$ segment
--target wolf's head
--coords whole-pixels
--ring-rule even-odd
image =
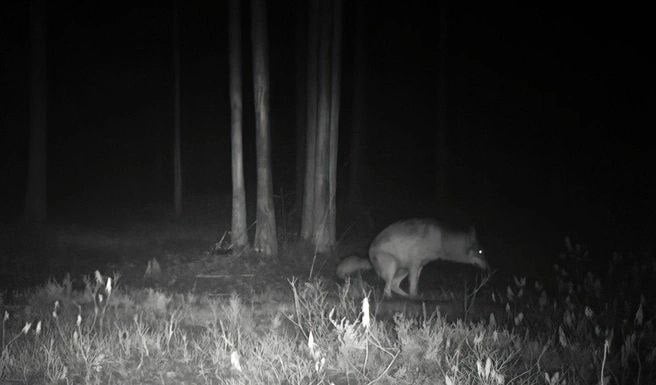
[[[469,243],[468,252],[468,256],[470,263],[484,270],[490,269],[484,252],[479,243],[477,239],[475,227],[471,227],[468,238]]]
[[[470,248],[468,255],[470,259],[471,264],[475,265],[481,269],[485,270],[490,269],[486,259],[484,251],[476,245],[475,247]]]

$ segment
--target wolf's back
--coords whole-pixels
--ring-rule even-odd
[[[369,252],[370,259],[375,263],[379,261],[383,263],[388,263],[389,257],[380,259],[379,255],[384,255],[393,256],[399,268],[405,267],[409,264],[420,263],[425,259],[429,260],[436,259],[442,247],[442,229],[436,221],[425,219],[411,219],[394,223],[386,228],[375,238],[370,247]]]

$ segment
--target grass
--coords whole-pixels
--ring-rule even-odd
[[[24,291],[6,304],[0,296],[1,328],[0,383],[49,384],[387,384],[407,383],[418,384],[647,384],[656,383],[656,334],[654,328],[653,278],[656,271],[656,260],[617,254],[606,264],[597,263],[584,248],[567,241],[550,278],[538,281],[529,277],[488,278],[467,286],[462,294],[446,296],[461,301],[465,317],[481,302],[493,302],[500,310],[483,317],[448,320],[443,312],[423,306],[420,311],[398,311],[391,317],[384,317],[378,287],[359,279],[337,286],[330,280],[299,274],[273,289],[268,285],[249,294],[216,295],[212,293],[174,292],[161,288],[129,286],[120,275],[107,276],[97,271],[84,279],[80,289],[68,277],[58,281],[51,280],[37,288]],[[245,255],[241,263],[260,269],[267,269]],[[111,237],[109,244],[122,242]]]

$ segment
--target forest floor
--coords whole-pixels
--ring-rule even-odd
[[[495,272],[484,277],[472,267],[438,262],[426,265],[419,283],[420,299],[381,299],[382,281],[371,271],[358,274],[348,283],[339,282],[333,273],[340,258],[355,254],[364,256],[375,231],[370,227],[347,227],[332,255],[316,255],[281,226],[279,257],[265,258],[248,251],[233,253],[227,250],[229,215],[225,207],[201,206],[176,220],[150,212],[116,212],[108,216],[89,215],[86,220],[53,222],[38,229],[3,224],[0,232],[0,308],[3,312],[0,382],[25,383],[209,383],[399,383],[468,383],[505,384],[622,383],[656,380],[656,340],[653,281],[656,259],[637,253],[615,254],[611,262],[601,264],[584,245],[563,241],[550,260],[539,255],[548,251],[519,230],[488,226],[506,234],[502,237],[490,232],[482,239]]]
[[[287,293],[286,301],[292,299],[288,288],[293,277],[305,280],[319,277],[335,286],[340,282],[334,274],[336,265],[341,258],[355,254],[366,258],[368,243],[375,234],[362,235],[366,230],[352,230],[353,234],[340,241],[332,254],[321,255],[289,234],[283,233],[279,256],[270,258],[262,257],[248,250],[237,253],[225,249],[229,244],[229,217],[216,215],[216,208],[208,210],[195,209],[195,214],[189,214],[178,220],[148,215],[133,215],[127,219],[82,220],[75,223],[59,221],[36,229],[18,225],[1,225],[0,248],[3,252],[0,258],[0,290],[6,291],[5,299],[10,300],[13,291],[41,285],[49,279],[60,281],[69,275],[74,288],[84,288],[84,276],[89,277],[97,270],[104,275],[120,277],[120,284],[132,288],[155,288],[171,292],[200,294],[226,299],[235,293],[245,298],[268,293]],[[380,313],[391,315],[400,307],[418,313],[426,304],[430,309],[438,306],[451,318],[461,318],[465,310],[463,304],[465,291],[473,289],[479,276],[475,268],[457,264],[437,262],[429,265],[423,271],[419,287],[422,297],[417,302],[398,299],[386,300],[379,308]],[[467,315],[475,319],[488,317],[492,309],[499,311],[486,296],[475,308],[469,308]],[[381,290],[383,283],[372,270],[353,276],[354,280]],[[155,262],[158,268],[148,270]]]

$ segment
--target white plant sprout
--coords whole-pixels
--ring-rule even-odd
[[[29,331],[31,328],[32,322],[26,322],[24,326],[21,331],[23,334],[27,335]]]
[[[507,286],[506,292],[506,296],[509,302],[513,302],[515,298],[515,296],[514,292],[510,286]]]
[[[52,316],[55,319],[59,318],[58,317],[58,312],[60,304],[58,299],[54,303],[53,307]]]
[[[515,326],[519,326],[522,322],[524,318],[524,316],[523,312],[521,312],[515,316],[514,319]]]
[[[27,335],[29,332],[32,326],[32,322],[26,322],[20,332],[15,336],[5,345],[3,340],[2,353],[4,354],[13,343],[22,335]],[[5,312],[5,318],[3,318],[3,320],[8,319],[8,313]],[[4,337],[4,329],[3,331],[3,339]],[[4,328],[4,321],[3,323],[3,330]]]
[[[642,300],[637,311],[636,312],[634,319],[634,322],[637,327],[641,327],[643,322],[643,307]]]
[[[476,362],[477,372],[480,378],[486,383],[492,381],[498,385],[503,385],[505,382],[505,376],[501,374],[496,370],[490,357],[487,358],[484,366],[479,358]]]
[[[372,383],[377,381],[387,373],[400,353],[400,350],[393,352],[386,348],[378,341],[373,333],[371,333],[372,322],[370,312],[370,308],[368,296],[365,296],[362,301],[361,320],[352,322],[346,319],[345,317],[338,321],[334,315],[334,307],[329,314],[329,320],[338,332],[338,339],[342,345],[365,350],[365,358],[362,367],[362,372],[365,376],[369,353],[369,343],[392,357],[388,365]]]
[[[64,334],[60,324],[59,323],[59,319],[60,301],[56,300],[53,305],[53,310],[51,314],[52,318],[54,319],[56,328],[59,335],[62,341],[66,342],[67,340],[64,336]],[[80,317],[79,322],[81,322],[81,317],[78,313],[78,317]]]
[[[240,362],[240,357],[239,353],[235,350],[233,350],[230,356],[231,365],[233,369],[239,372],[242,372],[242,368]]]
[[[483,329],[479,334],[474,337],[474,343],[475,347],[480,347],[485,335],[485,331]]]
[[[369,301],[367,296],[365,296],[362,301],[362,323],[366,330],[368,330],[370,326],[370,310]]]
[[[514,275],[513,278],[517,291],[517,298],[521,298],[523,296],[524,288],[526,285],[526,277],[524,276],[520,278],[515,277]]]
[[[329,320],[338,332],[338,339],[342,344],[360,349],[364,349],[366,347],[368,326],[366,328],[362,322],[356,320],[352,322],[346,319],[345,317],[338,321],[334,316],[335,308],[332,308],[328,316]]]
[[[495,315],[491,312],[489,316],[488,325],[489,328],[491,329],[495,329],[497,324]]]
[[[565,385],[566,381],[564,377],[562,379],[560,376],[560,372],[556,371],[558,372],[554,372],[551,376],[546,372],[544,373],[544,377],[547,385]]]
[[[106,277],[101,274],[98,270],[95,270],[93,276],[93,281],[88,277],[83,277],[86,288],[86,293],[92,301],[94,306],[94,316],[91,322],[90,328],[95,327],[97,320],[101,329],[104,327],[104,319],[106,311],[109,305],[112,294],[115,291],[116,283],[121,276],[115,272],[113,278],[108,276]],[[59,308],[56,304],[55,311]]]
[[[322,351],[314,341],[313,333],[310,331],[308,339],[308,349],[312,358],[315,363],[315,370],[318,374],[322,373],[325,366],[326,359]]]
[[[569,344],[567,338],[563,329],[562,326],[559,326],[558,331],[559,338],[559,342],[563,348],[566,348]]]
[[[605,370],[605,366],[607,358],[607,354],[610,348],[610,341],[611,340],[607,339],[604,342],[604,347],[602,363],[601,367],[600,380],[600,385],[605,385],[609,383],[610,377],[611,376],[604,376]]]

